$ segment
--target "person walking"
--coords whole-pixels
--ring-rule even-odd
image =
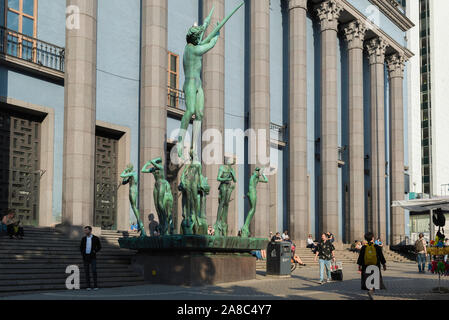
[[[327,282],[331,282],[331,261],[335,259],[335,248],[327,234],[323,233],[321,237],[321,242],[318,244],[314,260],[316,262],[318,257],[319,259],[320,280],[320,284],[324,284],[324,268],[328,269],[327,270]]]
[[[84,267],[85,271],[86,283],[87,290],[91,290],[90,272],[90,268],[92,268],[92,272],[94,284],[93,290],[98,290],[97,276],[97,272],[96,255],[101,249],[101,243],[99,238],[92,234],[92,227],[87,225],[84,229],[85,236],[81,239],[80,249],[83,259]]]
[[[374,289],[369,289],[366,283],[368,279],[373,273],[366,273],[368,266],[375,266],[378,268],[379,276],[379,289],[386,290],[382,277],[381,270],[380,266],[382,265],[385,272],[386,270],[386,261],[381,247],[380,247],[374,243],[374,236],[372,232],[368,232],[365,236],[366,244],[362,248],[359,255],[357,263],[361,272],[361,286],[362,290],[367,290],[370,299],[373,300]]]
[[[419,273],[425,273],[425,268],[427,252],[426,248],[427,244],[426,240],[424,239],[424,235],[425,234],[421,233],[419,234],[419,238],[415,243],[415,247],[417,254],[417,261],[418,265]]]

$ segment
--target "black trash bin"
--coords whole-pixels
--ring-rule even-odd
[[[270,242],[267,247],[267,275],[291,275],[291,242]]]

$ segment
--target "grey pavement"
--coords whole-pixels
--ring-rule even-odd
[[[2,299],[25,300],[100,300],[104,299],[119,300],[277,300],[281,299],[304,300],[368,300],[368,294],[360,289],[360,276],[355,265],[345,265],[344,270],[344,281],[320,285],[317,266],[296,269],[290,278],[267,277],[264,272],[258,272],[256,280],[201,287],[190,287],[159,285],[146,285],[140,286],[102,289],[95,291],[82,290],[35,293],[0,298]],[[393,263],[388,266],[388,270],[382,274],[387,290],[376,291],[374,300],[449,300],[449,294],[432,293],[432,289],[439,286],[438,276],[428,273],[419,275],[416,263]],[[441,286],[449,287],[449,279],[442,277]]]

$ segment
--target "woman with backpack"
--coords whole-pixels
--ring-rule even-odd
[[[386,261],[382,251],[382,248],[374,244],[374,236],[372,232],[368,232],[365,237],[367,244],[362,247],[357,263],[359,266],[359,271],[361,271],[361,284],[362,290],[368,290],[371,299],[374,289],[368,289],[366,285],[366,280],[373,274],[369,273],[366,273],[368,266],[377,266],[379,270],[379,277],[380,289],[386,289],[383,282],[380,265],[381,266],[382,264],[384,272],[386,269]]]
[[[415,243],[415,249],[417,253],[417,261],[418,265],[419,273],[425,273],[425,268],[427,253],[426,246],[427,248],[427,243],[422,232],[419,234],[419,238]]]

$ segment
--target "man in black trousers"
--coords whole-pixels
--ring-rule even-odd
[[[101,249],[101,244],[99,238],[92,234],[92,227],[87,225],[84,229],[85,237],[82,238],[80,246],[80,250],[82,255],[84,264],[86,280],[87,290],[91,290],[90,273],[90,267],[92,267],[92,271],[94,283],[94,290],[98,290],[97,280],[96,259],[96,255]]]

